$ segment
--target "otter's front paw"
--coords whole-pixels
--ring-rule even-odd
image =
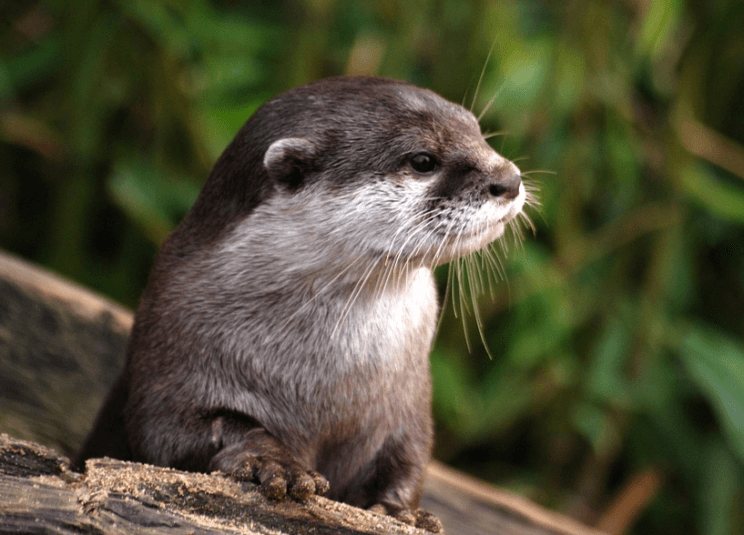
[[[385,514],[393,517],[401,522],[430,532],[439,534],[443,533],[443,527],[440,520],[434,515],[422,509],[393,508],[382,504],[377,504],[369,508],[369,510],[379,514]]]
[[[315,471],[304,467],[287,455],[266,453],[257,455],[238,448],[228,447],[219,452],[212,460],[209,468],[226,473],[237,480],[258,482],[260,486],[261,492],[268,498],[274,500],[283,500],[287,495],[299,501],[305,502],[314,494],[321,495],[327,492],[329,488],[328,482],[322,475]]]
[[[284,464],[272,458],[253,458],[245,458],[242,468],[230,474],[237,479],[257,481],[264,495],[273,500],[282,500],[288,494],[293,498],[303,502],[308,500],[314,494],[321,495],[328,491],[329,485],[326,479],[318,473],[312,470],[306,470],[297,463],[292,462]]]

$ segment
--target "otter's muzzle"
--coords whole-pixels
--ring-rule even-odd
[[[507,162],[496,174],[494,178],[488,185],[488,194],[494,197],[501,198],[507,200],[513,200],[519,195],[521,182],[521,173],[517,166],[511,162]]]

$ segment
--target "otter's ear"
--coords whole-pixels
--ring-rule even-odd
[[[317,148],[315,144],[304,138],[284,138],[273,142],[269,147],[264,156],[263,163],[270,177],[279,182],[286,184],[293,189],[300,186],[308,173],[317,167]]]

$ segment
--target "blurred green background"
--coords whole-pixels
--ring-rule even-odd
[[[433,355],[438,459],[588,523],[623,533],[744,534],[744,1],[514,0],[491,1],[421,0],[148,1],[144,0],[32,1],[0,2],[0,247],[44,265],[134,309],[159,244],[189,208],[216,157],[256,107],[278,92],[328,75],[362,73],[402,78],[432,89],[455,102],[472,102],[482,69],[485,75],[473,109],[478,113],[495,97],[482,122],[483,130],[505,132],[491,140],[495,148],[514,160],[540,190],[541,209],[529,211],[537,230],[503,260],[507,278],[479,301],[489,359],[472,317],[454,318],[449,306]]]

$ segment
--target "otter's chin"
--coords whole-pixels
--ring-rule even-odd
[[[506,223],[513,217],[509,217],[490,225],[486,231],[475,232],[470,234],[461,234],[436,247],[429,248],[426,254],[408,258],[407,264],[416,264],[427,267],[432,268],[452,261],[485,248],[492,242],[501,237],[504,233]]]

